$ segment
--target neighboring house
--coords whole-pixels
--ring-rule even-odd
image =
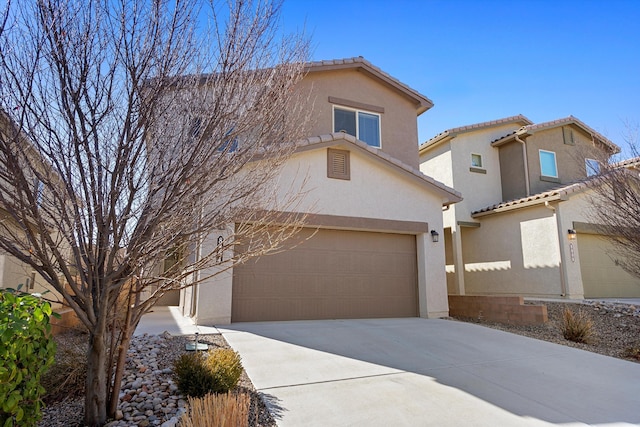
[[[610,256],[611,250],[609,243],[595,232],[589,212],[593,195],[591,175],[597,173],[600,161],[605,161],[620,148],[574,116],[535,125],[522,115],[502,119],[448,130],[437,135],[420,146],[420,171],[463,193],[464,200],[444,211],[444,218],[448,290],[450,294],[489,295],[518,295],[542,297],[589,298],[640,296],[640,281],[617,266]]]
[[[0,288],[11,288],[15,289],[20,288],[21,291],[31,293],[43,293],[48,291],[52,292],[47,297],[52,300],[60,300],[59,294],[49,289],[47,284],[41,276],[34,271],[31,267],[12,256],[4,253],[0,249]],[[10,119],[6,113],[0,110],[0,138],[14,138],[16,134],[22,144],[31,144],[27,136],[23,134],[18,134],[17,125]],[[14,235],[20,235],[21,227],[9,215],[4,205],[0,204],[0,233],[10,233]],[[42,192],[42,184],[34,177],[32,183],[35,192]]]
[[[181,302],[183,313],[193,316],[199,324],[220,324],[245,321],[394,317],[440,317],[448,315],[444,245],[442,240],[434,242],[433,233],[442,234],[442,208],[461,200],[460,193],[419,172],[417,117],[433,106],[430,100],[361,58],[309,63],[305,77],[297,87],[303,94],[310,93],[308,109],[314,113],[309,135],[285,165],[279,178],[277,191],[283,195],[297,186],[304,170],[308,193],[297,211],[309,213],[308,226],[300,234],[300,239],[311,237],[291,250],[255,259],[220,274],[213,279],[182,291]]]

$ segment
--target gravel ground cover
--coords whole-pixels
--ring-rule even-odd
[[[527,304],[542,304],[547,306],[549,322],[542,325],[523,326],[502,324],[475,319],[455,319],[479,324],[489,327],[538,339],[569,346],[609,356],[640,363],[640,307],[624,304],[592,301],[579,303],[567,302],[528,301]],[[566,307],[574,311],[582,310],[587,313],[593,324],[593,338],[586,344],[569,341],[564,338],[561,329],[563,312]]]
[[[127,365],[122,385],[117,419],[106,425],[110,427],[131,426],[152,426],[175,427],[184,409],[186,398],[180,394],[172,380],[171,370],[175,359],[185,352],[185,344],[194,341],[195,336],[181,336],[173,337],[168,334],[158,336],[146,336],[134,337],[128,355]],[[38,427],[78,427],[83,425],[83,416],[84,394],[76,392],[67,397],[59,394],[47,404]],[[255,427],[271,427],[277,425],[244,371],[234,392],[248,393],[251,398],[249,426]],[[79,345],[87,340],[82,334],[67,334],[56,337],[59,346]],[[223,337],[218,335],[200,335],[199,341],[208,343],[210,348],[230,348]]]

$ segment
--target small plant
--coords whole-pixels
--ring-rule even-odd
[[[183,427],[244,427],[248,426],[248,418],[250,403],[250,397],[244,393],[234,395],[230,393],[223,394],[208,394],[200,398],[189,398],[187,412],[181,417],[180,424]]]
[[[52,339],[49,320],[52,315],[51,306],[40,298],[12,290],[0,290],[0,423],[3,427],[35,425],[41,416],[42,398],[45,390],[41,383],[41,377],[54,362],[55,343]]]
[[[174,362],[174,379],[182,392],[191,397],[202,397],[209,393],[225,393],[236,386],[243,370],[239,354],[230,349],[217,349],[208,353],[190,353],[184,354]]]
[[[623,353],[623,356],[627,358],[635,359],[639,361],[640,361],[640,345],[637,345],[633,346],[627,347]]]
[[[226,393],[237,385],[243,370],[240,357],[238,353],[230,349],[217,349],[211,353],[206,360],[206,365],[213,376],[213,382],[214,386],[211,391],[215,393]]]
[[[43,397],[44,402],[48,404],[64,400],[65,398],[81,396],[84,392],[87,368],[86,359],[86,335],[81,333],[68,332],[55,337],[56,342],[58,343],[55,358],[55,362],[42,378],[42,385],[46,388],[46,393]]]
[[[593,332],[593,324],[587,313],[579,309],[577,313],[575,313],[568,308],[565,308],[563,314],[561,327],[564,338],[571,341],[581,343],[586,343],[590,342]]]

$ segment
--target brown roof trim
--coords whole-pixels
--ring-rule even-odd
[[[305,71],[309,73],[314,72],[347,69],[354,69],[365,72],[369,75],[379,80],[383,83],[399,92],[406,97],[413,101],[416,105],[418,116],[435,105],[429,98],[412,88],[403,83],[369,62],[362,57],[354,57],[352,58],[316,61],[306,64]]]
[[[518,123],[522,125],[529,125],[533,123],[528,118],[521,114],[519,115],[468,125],[452,128],[441,132],[424,143],[420,145],[419,150],[421,152],[428,149],[449,138],[452,138],[461,133],[479,130],[482,129],[514,123]]]
[[[443,202],[444,207],[462,200],[462,194],[448,186],[424,174],[420,171],[402,162],[382,151],[372,147],[350,135],[342,132],[337,133],[327,134],[308,138],[299,142],[296,151],[301,152],[311,150],[342,144],[355,148],[359,151],[379,161],[384,163],[411,178],[416,179],[419,183],[435,190],[444,197]]]
[[[517,136],[523,136],[525,137],[539,131],[567,125],[574,125],[581,129],[586,133],[591,135],[592,139],[597,140],[601,143],[609,148],[613,154],[620,152],[620,147],[598,132],[596,131],[574,116],[571,115],[567,117],[546,122],[535,124],[529,124],[512,133],[491,142],[492,147],[499,146],[509,142]]]

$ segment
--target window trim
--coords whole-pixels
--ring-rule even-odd
[[[553,151],[539,149],[539,153],[540,171],[541,177],[559,178],[558,174],[557,159],[556,153]],[[553,155],[555,174],[556,175],[548,175],[543,173],[542,153],[548,153]]]
[[[374,148],[381,149],[382,147],[382,134],[381,130],[382,124],[382,117],[380,113],[359,109],[346,107],[341,105],[332,105],[332,129],[337,133],[335,122],[335,113],[336,109],[355,112],[355,121],[356,133],[355,138],[362,141],[360,138],[359,119],[359,114],[363,113],[375,116],[378,118],[377,122],[378,126],[378,145],[371,145],[367,143],[367,145]]]
[[[482,154],[472,152],[471,155],[471,162],[470,167],[478,169],[485,169],[485,168],[483,164]],[[480,160],[480,164],[479,165],[475,165],[473,164],[473,160],[474,156],[478,156]]]

